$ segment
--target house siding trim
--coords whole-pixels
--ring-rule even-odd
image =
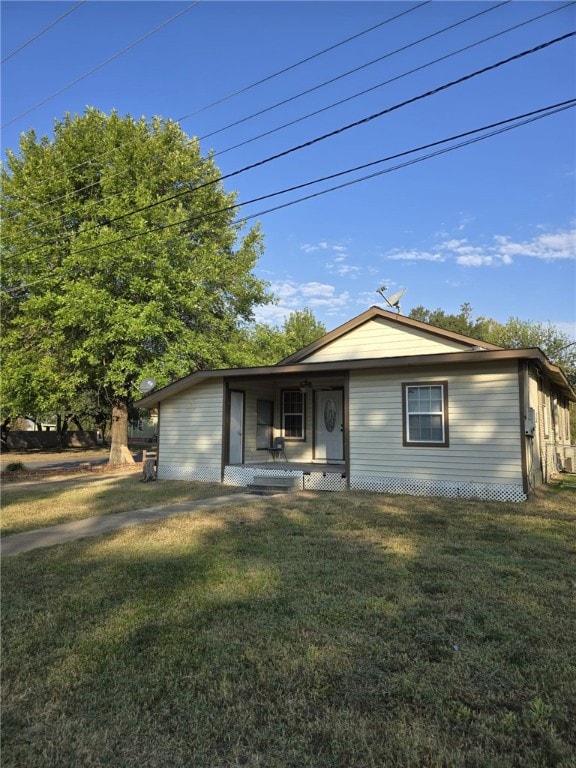
[[[198,387],[178,394],[162,402],[161,413],[161,422],[159,435],[158,468],[157,475],[159,479],[197,480],[207,482],[220,482],[222,461],[222,419],[221,398],[222,382],[212,380],[205,382]]]

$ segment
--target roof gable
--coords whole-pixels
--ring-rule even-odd
[[[374,306],[367,311],[325,335],[311,344],[279,362],[278,366],[298,362],[320,362],[336,360],[369,359],[380,357],[393,357],[417,354],[428,354],[467,351],[480,347],[486,350],[497,350],[501,347],[408,318]]]

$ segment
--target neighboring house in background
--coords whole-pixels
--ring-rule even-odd
[[[138,401],[137,407],[158,408],[158,478],[250,485],[256,476],[296,476],[300,488],[320,490],[362,489],[376,492],[521,501],[556,470],[575,468],[569,430],[569,404],[576,396],[561,369],[551,363],[538,348],[506,349],[404,317],[375,306],[274,366],[196,372]],[[284,456],[269,450],[276,437],[284,438]]]

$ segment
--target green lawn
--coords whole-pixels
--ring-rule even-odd
[[[3,654],[2,768],[116,767],[120,768],[384,768],[388,766],[486,768],[576,766],[576,607],[575,603],[576,493],[568,487],[543,489],[531,502],[517,505],[348,493],[256,498],[250,505],[182,516],[4,560],[2,584]]]
[[[107,515],[132,510],[229,494],[243,489],[227,486],[179,481],[162,481],[142,483],[142,472],[125,475],[111,473],[102,477],[87,475],[49,482],[42,481],[32,485],[11,482],[4,484],[2,491],[2,514],[0,524],[0,535],[3,536],[81,519],[95,515]]]

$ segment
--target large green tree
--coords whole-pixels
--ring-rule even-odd
[[[227,365],[239,326],[251,320],[254,307],[270,300],[266,287],[252,272],[263,247],[259,226],[247,229],[236,222],[235,195],[224,191],[219,170],[211,157],[202,157],[197,140],[189,138],[176,123],[158,118],[148,121],[88,109],[83,115],[67,116],[55,122],[53,136],[38,139],[34,131],[22,135],[18,151],[8,151],[2,171],[3,260],[1,282],[3,309],[3,402],[5,410],[14,414],[62,411],[82,392],[96,392],[112,411],[112,463],[133,460],[127,448],[127,421],[130,405],[139,395],[137,384],[144,377],[154,377],[160,385],[197,369]]]
[[[544,323],[511,317],[503,323],[481,316],[474,319],[471,304],[465,303],[461,305],[459,314],[448,314],[441,309],[429,310],[422,306],[415,307],[409,314],[411,318],[507,348],[539,347],[551,361],[563,368],[572,384],[576,387],[576,342],[570,340],[568,336],[552,323]]]
[[[240,366],[247,365],[253,366],[268,365],[273,365],[316,340],[327,332],[325,325],[316,319],[311,309],[307,307],[302,310],[295,310],[288,315],[281,326],[276,326],[265,323],[255,323],[243,329],[242,337],[237,347],[235,364]]]

